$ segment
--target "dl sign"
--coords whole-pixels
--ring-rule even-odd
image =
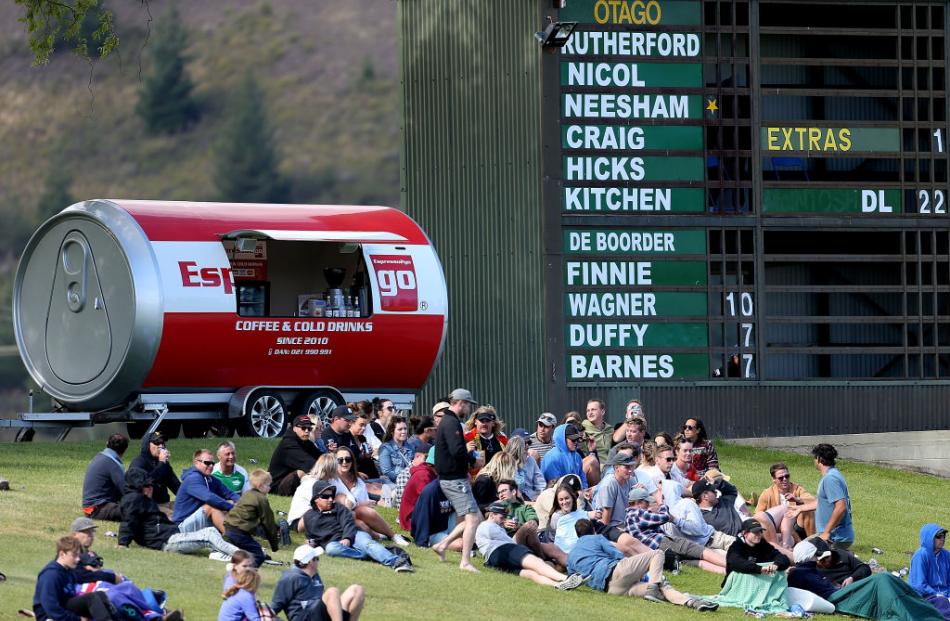
[[[407,312],[416,312],[418,305],[418,294],[416,274],[411,256],[387,255],[374,255],[370,257],[376,274],[379,291],[381,310],[386,311]]]

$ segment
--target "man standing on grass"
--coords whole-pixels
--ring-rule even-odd
[[[470,467],[478,465],[479,457],[475,450],[475,441],[470,441],[466,444],[464,440],[464,430],[461,420],[467,418],[477,404],[468,390],[460,388],[454,390],[449,397],[449,407],[442,410],[443,417],[437,428],[435,446],[435,465],[440,487],[461,520],[447,537],[431,548],[444,561],[445,551],[454,540],[461,536],[463,542],[460,569],[471,572],[479,573],[470,560],[476,530],[482,519],[473,493],[469,476]]]
[[[852,523],[850,499],[848,488],[844,477],[835,466],[838,453],[832,445],[822,443],[812,448],[815,466],[822,474],[817,493],[816,528],[820,538],[829,543],[832,547],[847,549],[853,544],[855,536]]]

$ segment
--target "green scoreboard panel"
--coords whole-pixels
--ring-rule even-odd
[[[567,45],[542,53],[542,130],[548,299],[547,362],[566,387],[664,381],[950,380],[950,217],[947,144],[950,112],[946,76],[950,23],[946,0],[875,1],[709,0],[568,0],[540,5],[553,20],[578,22]]]

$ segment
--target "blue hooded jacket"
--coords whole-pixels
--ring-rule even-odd
[[[223,511],[228,511],[233,505],[228,500],[236,501],[241,497],[229,489],[216,477],[204,475],[193,467],[189,467],[182,472],[181,484],[176,497],[172,521],[179,525],[187,518],[204,505],[207,504]]]
[[[567,474],[575,474],[580,477],[583,489],[588,489],[588,483],[582,465],[582,458],[577,451],[570,451],[567,446],[565,436],[567,425],[563,424],[556,427],[553,435],[555,447],[547,452],[542,460],[541,467],[544,478],[548,481],[556,480]]]
[[[920,532],[920,546],[912,558],[909,577],[909,584],[922,596],[939,595],[946,596],[950,595],[950,553],[945,549],[941,549],[938,554],[934,554],[934,538],[939,532],[948,530],[935,523],[929,523],[922,526]]]

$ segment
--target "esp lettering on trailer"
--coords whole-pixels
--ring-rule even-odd
[[[418,291],[416,275],[412,257],[397,255],[374,255],[370,257],[376,274],[379,290],[381,311],[414,312],[418,307]]]
[[[220,267],[216,267],[198,268],[197,263],[193,261],[179,261],[178,264],[182,280],[182,286],[187,287],[219,287],[223,286],[225,294],[231,294],[233,291],[232,277],[230,268]]]

